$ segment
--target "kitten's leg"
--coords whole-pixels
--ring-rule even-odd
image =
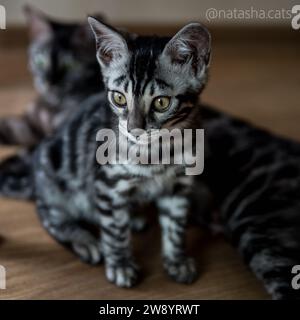
[[[29,147],[36,145],[41,139],[45,135],[39,129],[39,128],[32,123],[26,115],[21,116],[17,116],[13,117],[13,116],[0,119],[0,144],[5,145],[18,145],[22,146]]]
[[[0,163],[0,195],[2,196],[20,199],[25,199],[29,200],[34,198],[34,184],[32,174],[32,161],[33,163],[32,155],[33,151],[26,150],[25,151],[16,155],[10,157],[1,162]]]
[[[91,232],[81,226],[78,222],[73,219],[60,208],[56,207],[49,207],[39,201],[37,205],[38,211],[43,225],[48,232],[60,243],[70,249],[84,262],[94,265],[100,263],[102,258],[99,241]]]
[[[106,276],[109,281],[114,283],[118,286],[123,287],[132,287],[137,282],[138,276],[138,269],[133,260],[130,244],[130,217],[128,209],[125,204],[121,206],[112,204],[112,211],[104,209],[98,206],[100,215],[101,231],[101,246],[105,261],[106,271]]]
[[[54,118],[57,114],[58,111],[42,99],[42,98],[38,98],[28,109],[26,109],[25,113],[19,116],[11,116],[5,117],[0,119],[0,144],[9,145],[18,145],[28,147],[34,146],[40,142],[44,137],[49,135],[53,133],[54,127]]]
[[[197,278],[197,272],[194,259],[186,256],[185,249],[185,238],[189,201],[185,194],[177,193],[176,195],[161,197],[158,201],[158,207],[160,211],[159,219],[162,230],[162,251],[164,268],[170,277],[176,281],[182,283],[191,283]]]

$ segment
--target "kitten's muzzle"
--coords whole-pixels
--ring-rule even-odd
[[[141,111],[139,108],[134,108],[129,112],[128,116],[127,125],[127,131],[131,133],[132,132],[138,132],[138,130],[144,130],[145,128],[145,120]],[[136,135],[135,133],[134,135]]]

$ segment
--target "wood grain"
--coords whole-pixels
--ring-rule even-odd
[[[145,233],[134,236],[134,250],[143,272],[143,280],[137,287],[127,290],[117,288],[106,281],[103,266],[93,267],[81,263],[70,253],[53,241],[41,226],[37,218],[34,205],[26,202],[3,199],[0,202],[0,264],[7,268],[7,290],[0,290],[0,299],[68,299],[161,299],[183,299],[187,298],[216,299],[264,299],[268,298],[261,285],[244,265],[238,255],[222,237],[215,237],[208,234],[203,230],[194,227],[189,230],[189,251],[196,257],[200,270],[200,276],[197,282],[189,286],[174,283],[163,273],[160,260],[160,233],[155,222]],[[231,113],[251,120],[278,133],[300,140],[300,89],[300,74],[299,45],[292,43],[240,43],[214,43],[211,80],[204,95],[203,99]],[[0,51],[0,115],[18,113],[30,102],[34,95],[26,65],[26,49],[5,49]],[[13,152],[14,148],[1,148],[1,158]]]

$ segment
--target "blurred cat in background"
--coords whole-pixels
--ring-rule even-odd
[[[16,145],[24,148],[20,153],[5,160],[0,165],[0,195],[19,198],[32,198],[33,192],[31,177],[32,149],[45,137],[50,135],[74,112],[74,108],[87,97],[104,89],[100,76],[100,70],[94,54],[95,46],[93,35],[87,23],[65,23],[54,20],[35,8],[27,5],[24,9],[29,28],[31,42],[29,48],[29,65],[38,96],[31,106],[20,116],[11,116],[0,119],[0,145]],[[104,19],[96,15],[102,21]]]

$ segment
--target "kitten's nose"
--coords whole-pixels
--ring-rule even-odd
[[[142,112],[139,110],[140,109],[135,107],[131,112],[129,112],[127,123],[127,131],[130,132],[136,129],[140,129],[144,130],[145,126],[145,121]]]

